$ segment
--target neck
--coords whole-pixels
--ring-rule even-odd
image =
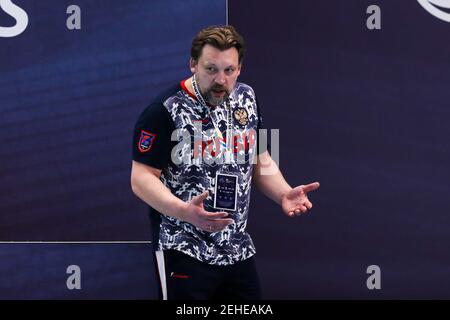
[[[188,83],[191,89],[187,89],[190,90],[192,90],[194,94],[201,103],[209,107],[213,107],[205,98],[202,94],[201,92],[196,78],[195,75],[188,79],[189,81],[190,79],[189,83]],[[195,78],[195,82],[194,80]]]

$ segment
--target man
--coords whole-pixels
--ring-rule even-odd
[[[255,248],[246,228],[252,180],[264,194],[281,205],[283,212],[292,218],[313,208],[306,194],[319,187],[318,182],[293,188],[285,181],[267,150],[255,148],[257,130],[262,128],[262,121],[255,95],[250,86],[236,82],[241,70],[244,53],[244,41],[232,26],[212,26],[200,31],[192,42],[190,65],[192,76],[159,96],[139,117],[134,132],[131,184],[134,193],[151,207],[152,226],[163,299],[261,299],[259,283],[253,259]]]

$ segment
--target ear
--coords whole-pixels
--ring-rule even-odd
[[[197,72],[197,65],[198,67],[197,61],[196,61],[192,58],[191,57],[189,63],[190,69],[193,74]]]

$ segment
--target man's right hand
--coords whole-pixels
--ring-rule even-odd
[[[192,198],[190,202],[186,203],[186,206],[183,220],[193,225],[198,228],[211,233],[217,232],[222,230],[235,221],[230,218],[226,218],[229,214],[225,212],[209,212],[204,209],[203,201],[208,198],[209,192],[207,191],[203,192],[203,193]]]

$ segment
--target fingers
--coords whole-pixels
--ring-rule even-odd
[[[210,192],[206,191],[201,194],[196,196],[191,199],[191,203],[197,205],[199,205],[203,203],[203,201],[207,199],[209,195],[209,193]]]
[[[315,190],[319,188],[320,187],[320,183],[319,182],[316,182],[306,185],[303,186],[303,191],[306,192],[310,192]]]
[[[296,195],[301,195],[304,191],[304,187],[306,186],[302,185],[300,185],[298,186],[294,188],[293,188],[292,192]]]
[[[304,204],[304,205],[308,210],[312,209],[313,206],[311,202],[310,201],[306,201]]]
[[[312,203],[308,201],[303,205],[299,205],[301,206],[294,208],[288,212],[288,216],[293,217],[298,216],[302,214],[307,213],[308,210],[312,208]]]
[[[289,211],[293,212],[297,214],[299,213],[303,213],[307,212],[308,209],[307,208],[305,205],[301,205],[297,207],[292,209],[292,210]]]
[[[215,219],[207,220],[203,228],[206,231],[212,233],[220,231],[224,229],[229,225],[233,224],[235,220],[228,218],[225,219]]]
[[[220,231],[224,229],[229,225],[234,223],[234,220],[230,218],[226,218],[229,214],[226,212],[213,212],[203,211],[203,218],[204,220],[202,225],[202,229],[208,232],[212,233]]]
[[[218,219],[224,218],[228,216],[228,213],[226,212],[212,212],[204,211],[203,213],[205,217],[205,219],[213,220]]]
[[[209,223],[210,225],[210,232],[216,232],[220,231],[224,229],[228,226],[234,223],[234,220],[232,219],[223,219],[219,220],[214,220]]]

